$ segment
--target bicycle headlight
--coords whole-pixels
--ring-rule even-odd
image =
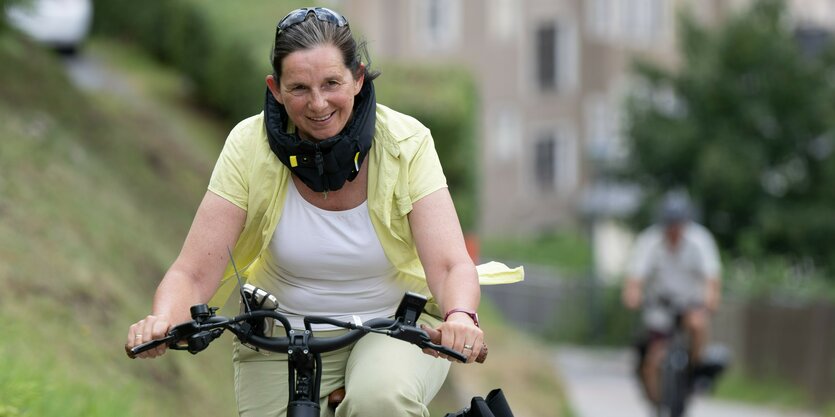
[[[262,289],[246,283],[243,287],[243,298],[240,303],[240,313],[246,313],[247,305],[251,311],[268,310],[274,310],[278,308],[278,303],[276,297]],[[275,319],[271,318],[264,318],[262,319],[253,319],[248,322],[252,328],[252,333],[257,336],[272,337],[274,332],[275,324]],[[265,355],[269,355],[271,352],[259,348],[248,343],[242,342],[242,344]]]

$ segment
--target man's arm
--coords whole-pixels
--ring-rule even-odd
[[[622,300],[625,307],[632,310],[638,309],[641,305],[643,296],[642,291],[642,281],[633,277],[626,277],[622,291]]]
[[[717,310],[721,300],[721,284],[719,279],[716,277],[707,280],[706,290],[705,305],[709,311],[714,312]]]

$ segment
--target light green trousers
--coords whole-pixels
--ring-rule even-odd
[[[424,354],[417,346],[379,334],[367,334],[352,346],[322,355],[323,372],[320,393],[321,416],[335,417],[382,416],[429,417],[427,406],[440,389],[448,373],[450,362]],[[236,397],[240,417],[285,417],[289,395],[287,355],[274,353],[266,356],[239,344],[236,340],[233,357]],[[327,396],[333,391],[344,386],[346,390],[346,397],[334,413],[327,405]],[[440,320],[424,314],[419,321],[435,328]],[[338,330],[329,332],[316,332],[317,337],[342,334],[346,331]]]

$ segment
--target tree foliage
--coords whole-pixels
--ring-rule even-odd
[[[787,19],[785,5],[780,0],[762,0],[754,3],[749,10],[731,17],[719,27],[709,28],[701,26],[689,15],[682,13],[679,37],[682,61],[675,71],[645,62],[636,63],[635,72],[642,87],[632,94],[627,104],[627,135],[633,148],[624,175],[644,187],[650,195],[678,186],[685,186],[700,204],[704,223],[713,231],[724,248],[737,255],[777,255],[815,260],[821,266],[835,266],[835,246],[830,243],[835,231],[835,55],[834,42],[803,42],[802,32]]]

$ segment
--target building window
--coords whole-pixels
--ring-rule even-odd
[[[578,156],[576,140],[571,135],[555,130],[548,130],[541,133],[535,143],[534,152],[535,181],[539,189],[543,191],[555,191],[561,193],[572,192],[578,185]]]
[[[827,28],[835,27],[835,4],[830,0],[808,0],[805,2],[788,2],[789,13],[800,26]]]
[[[553,190],[555,187],[555,165],[556,143],[555,138],[551,135],[546,134],[537,141],[535,147],[535,180],[540,189],[547,190]]]
[[[637,15],[635,19],[636,38],[641,41],[649,42],[661,36],[663,28],[663,16],[664,0],[639,0],[636,5]]]
[[[424,0],[412,3],[418,7],[418,14],[419,38],[420,46],[429,50],[443,50],[455,47],[459,41],[462,13],[460,0]]]
[[[517,30],[519,14],[515,0],[490,0],[490,6],[486,11],[489,15],[491,32],[498,40],[505,41],[514,39]]]
[[[659,40],[662,36],[664,32],[664,15],[665,11],[664,0],[630,0],[626,6],[622,11],[622,34],[632,40],[639,43],[648,43]]]
[[[520,113],[517,108],[507,105],[494,109],[494,116],[490,118],[494,122],[493,131],[493,159],[500,162],[506,162],[514,160],[520,147],[520,140],[519,136],[522,129],[522,125]]]
[[[578,83],[578,72],[576,67],[578,60],[578,51],[576,27],[569,23],[554,21],[549,21],[539,25],[534,32],[534,42],[533,59],[536,84],[536,90],[548,93],[565,93],[575,88]]]
[[[625,143],[620,131],[620,114],[619,107],[612,104],[604,94],[587,94],[584,105],[585,129],[587,137],[586,143],[588,156],[595,161],[608,162],[620,161],[625,155]]]
[[[540,87],[544,90],[553,91],[557,89],[558,72],[558,43],[557,39],[558,33],[556,23],[550,22],[539,27],[536,33],[536,41],[537,77]]]
[[[668,0],[587,0],[585,4],[586,21],[589,32],[597,38],[617,43],[629,42],[644,45],[666,41],[666,26],[668,10]],[[698,6],[704,2],[693,2]]]
[[[589,0],[585,2],[586,10],[587,26],[592,34],[600,38],[605,38],[609,36],[613,28],[611,26],[611,18],[615,4],[609,4],[609,0]]]

